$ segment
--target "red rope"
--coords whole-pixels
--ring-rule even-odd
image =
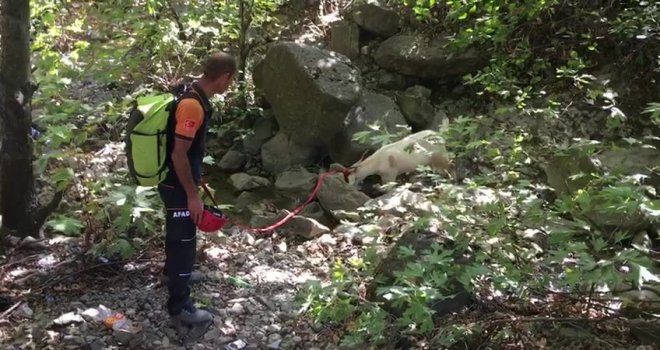
[[[341,173],[343,174],[346,181],[348,180],[348,176],[351,172],[347,169],[342,170],[333,170],[320,174],[315,186],[305,202],[297,207],[291,212],[283,218],[277,221],[277,222],[266,227],[256,228],[241,224],[232,220],[226,221],[233,224],[239,228],[258,233],[265,233],[276,229],[282,226],[292,218],[303,210],[308,204],[312,202],[319,192],[325,178],[325,177]],[[218,205],[206,184],[202,181],[202,186],[208,197],[209,196],[216,207],[218,207]]]

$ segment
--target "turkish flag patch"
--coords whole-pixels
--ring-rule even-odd
[[[185,120],[184,122],[184,126],[187,128],[194,128],[196,124],[197,123],[193,120]]]

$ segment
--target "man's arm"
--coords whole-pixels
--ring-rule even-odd
[[[190,99],[184,99],[179,104],[176,111],[176,125],[173,149],[171,156],[174,170],[187,196],[187,204],[193,221],[197,224],[201,218],[203,211],[203,204],[198,194],[196,185],[193,180],[191,168],[187,153],[191,146],[197,131],[201,125],[204,117],[202,108],[196,100]]]

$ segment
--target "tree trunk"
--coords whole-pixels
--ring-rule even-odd
[[[36,226],[36,214],[34,179],[32,163],[32,144],[29,136],[31,121],[31,98],[35,88],[30,81],[30,42],[29,23],[30,9],[29,0],[0,0],[0,19],[0,131],[1,135],[0,172],[0,185],[2,196],[0,203],[3,231],[7,229],[20,236],[37,236],[40,228]]]
[[[245,75],[247,67],[247,60],[251,50],[251,48],[247,41],[247,33],[252,22],[252,13],[254,5],[254,0],[239,0],[239,15],[240,23],[238,43],[239,48],[238,61],[238,79],[239,89],[241,93],[240,105],[238,106],[245,108],[247,105],[246,82]]]

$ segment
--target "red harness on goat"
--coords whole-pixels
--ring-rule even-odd
[[[305,202],[297,207],[286,216],[275,223],[266,227],[260,228],[255,228],[238,223],[228,219],[224,216],[218,216],[217,212],[213,213],[205,211],[202,220],[202,225],[206,226],[203,231],[210,232],[219,230],[227,223],[231,223],[240,228],[258,233],[267,233],[280,227],[304,209],[308,204],[312,202],[318,193],[325,177],[341,173],[344,175],[344,179],[348,182],[348,175],[352,172],[348,169],[341,170],[333,170],[320,174],[315,187]],[[206,183],[202,182],[202,187],[206,194],[212,200],[217,210],[218,204],[208,188]]]

